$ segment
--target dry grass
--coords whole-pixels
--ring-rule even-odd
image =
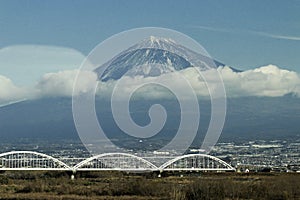
[[[300,199],[300,174],[295,173],[291,174],[284,173],[280,174],[271,174],[273,173],[261,174],[215,173],[193,174],[186,174],[182,177],[177,174],[164,174],[163,178],[157,178],[157,174],[146,174],[140,175],[126,174],[115,172],[88,172],[76,173],[76,180],[70,180],[70,174],[66,172],[6,172],[0,175],[0,199],[16,199],[30,200],[43,199],[47,200],[66,199],[119,199],[123,200],[132,199],[173,199],[177,200],[214,199],[284,199]]]

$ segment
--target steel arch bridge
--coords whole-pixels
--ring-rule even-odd
[[[84,160],[74,166],[70,166],[56,158],[45,154],[31,151],[14,151],[0,154],[0,171],[13,170],[40,170],[73,171],[73,172],[80,171],[141,171],[139,172],[148,171],[161,171],[159,172],[168,171],[235,171],[235,168],[218,158],[204,154],[190,154],[176,157],[166,162],[158,167],[146,159],[138,156],[126,153],[106,153],[97,155]]]

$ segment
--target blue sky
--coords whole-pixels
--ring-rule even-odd
[[[197,40],[215,58],[226,64],[242,69],[249,69],[268,64],[274,64],[278,66],[300,72],[300,0],[285,1],[275,0],[262,1],[258,0],[241,1],[237,0],[219,1],[182,1],[155,0],[149,1],[143,0],[119,1],[111,0],[103,1],[53,0],[49,1],[29,0],[20,1],[10,0],[0,0],[0,49],[11,45],[30,44],[36,44],[60,46],[76,49],[86,55],[100,42],[112,35],[125,30],[138,27],[153,26],[169,28],[182,32]]]

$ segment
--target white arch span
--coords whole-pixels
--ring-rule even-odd
[[[70,170],[73,169],[63,162],[51,156],[41,153],[30,151],[10,151],[12,152],[8,152],[0,154],[0,170]]]
[[[224,161],[216,157],[210,155],[204,154],[188,154],[186,155],[180,156],[170,160],[165,163],[158,168],[162,171],[192,171],[190,170],[199,171],[235,171],[235,168],[234,168],[230,165]],[[203,158],[201,163],[197,162],[196,161],[192,167],[184,166],[175,166],[174,164],[178,161],[190,159],[194,159],[201,158],[199,159]],[[208,161],[212,161],[212,164]],[[199,164],[203,165],[199,167]],[[214,162],[216,162],[216,164],[213,163]]]
[[[129,171],[142,170],[140,171],[147,170],[152,170],[150,171],[160,170],[154,164],[148,161],[143,158],[130,154],[126,153],[103,153],[105,154],[100,154],[87,159],[81,162],[74,166],[73,170],[76,171],[81,170],[79,171],[90,170],[120,170]],[[85,165],[87,165],[93,161],[101,160],[102,159],[104,160],[110,157],[115,160],[119,159],[118,162],[121,159],[127,158],[139,161],[142,164],[146,166],[142,167],[138,165],[134,167],[134,166],[130,165],[135,163],[125,163],[128,165],[123,168],[114,165],[107,167],[100,167],[96,168],[94,167],[88,168],[90,167],[85,168]]]

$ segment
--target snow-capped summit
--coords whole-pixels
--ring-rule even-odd
[[[145,39],[120,53],[109,61],[95,70],[98,74],[101,81],[106,81],[111,79],[115,80],[120,79],[124,74],[131,76],[141,75],[145,77],[150,76],[158,76],[164,73],[168,73],[188,68],[189,67],[197,67],[201,70],[211,69],[223,64],[215,61],[206,56],[195,52],[177,43],[173,39],[150,36],[149,38]]]
[[[160,37],[150,36],[150,37],[143,40],[137,44],[130,48],[128,49],[146,48],[152,48],[161,49],[165,49],[165,50],[174,48],[174,46],[178,46],[178,45],[175,41],[170,38],[164,38]]]

